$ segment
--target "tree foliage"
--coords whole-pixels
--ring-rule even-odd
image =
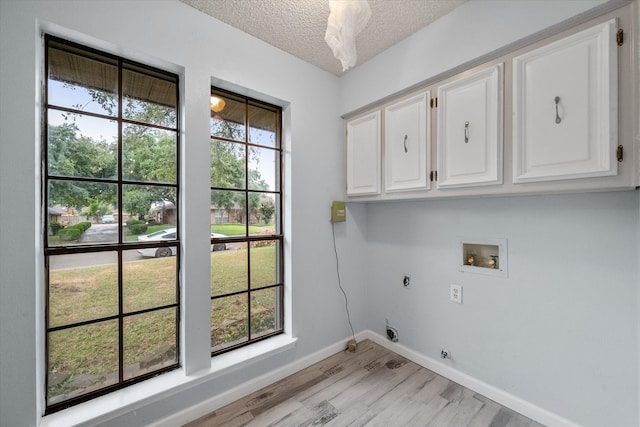
[[[260,204],[259,210],[259,214],[264,224],[268,224],[271,220],[275,211],[275,205],[273,199],[269,198],[264,198]]]
[[[112,214],[112,210],[108,204],[102,201],[98,200],[94,200],[89,203],[88,208],[84,211],[84,215],[88,218],[86,219],[93,218],[97,222],[104,215],[108,214]]]
[[[68,177],[97,178],[113,178],[116,174],[116,145],[103,140],[97,141],[81,135],[77,125],[71,120],[61,125],[48,127],[48,151],[49,175]],[[78,209],[88,205],[92,200],[113,205],[116,198],[116,187],[105,184],[74,181],[61,181],[51,180],[49,191],[49,206],[57,204]]]
[[[140,185],[126,185],[123,194],[123,211],[139,216],[147,215],[153,203],[167,201],[176,204],[174,187],[150,186],[145,183],[162,183],[175,184],[177,176],[177,140],[174,132],[142,125],[124,124],[122,134],[122,175],[124,180],[140,182]],[[105,179],[117,178],[118,152],[117,141],[96,140],[83,135],[82,131],[75,122],[76,114],[63,114],[65,122],[57,126],[48,125],[48,162],[49,174],[53,176]],[[48,204],[52,206],[58,204],[79,210],[86,207],[86,216],[96,218],[111,210],[110,206],[117,208],[117,185],[98,182],[51,179]],[[124,97],[123,117],[136,121],[166,126],[176,125],[176,109],[128,97]],[[86,89],[93,102],[98,103],[107,115],[117,115],[117,99],[114,93],[90,89]],[[86,109],[87,105],[72,105],[79,110]],[[68,85],[72,90],[76,86]]]
[[[133,182],[124,186],[122,197],[122,211],[140,218],[148,214],[153,206],[177,205],[175,188],[161,184],[175,184],[177,180],[177,140],[175,132],[138,124],[125,123],[122,127],[122,175],[124,180]],[[237,123],[231,120],[212,120],[211,135],[221,138],[211,141],[210,160],[211,186],[215,188],[211,193],[211,204],[229,212],[233,209],[239,209],[245,217],[248,204],[249,212],[267,221],[273,216],[273,201],[264,197],[260,190],[269,190],[268,185],[257,168],[247,171],[246,164],[258,165],[260,158],[258,150],[243,144],[246,128],[244,123]],[[84,135],[74,120],[75,114],[66,114],[64,123],[56,126],[50,125],[48,131],[48,158],[49,174],[53,176],[105,179],[113,179],[118,176],[118,141],[95,140]],[[58,204],[80,210],[85,208],[85,216],[96,218],[111,212],[111,207],[117,208],[117,185],[98,182],[67,180],[58,180],[50,179],[49,206]],[[124,96],[122,117],[133,121],[168,127],[175,126],[177,119],[176,109],[142,100]],[[107,115],[117,116],[118,111],[117,96],[113,93],[85,88],[94,103],[98,103]],[[248,200],[245,200],[245,189],[256,190],[248,193]],[[73,105],[80,111],[88,105]]]
[[[254,192],[249,192],[247,202],[245,198],[245,192],[232,190],[243,190],[247,188],[251,190],[269,190],[268,184],[262,177],[259,169],[250,169],[247,176],[246,166],[251,160],[252,164],[259,165],[260,158],[258,149],[251,147],[247,148],[243,143],[231,142],[244,140],[244,127],[231,121],[215,120],[212,126],[212,135],[225,139],[214,139],[211,143],[211,186],[218,189],[212,191],[211,202],[213,206],[224,209],[228,214],[233,209],[239,209],[244,217],[246,217],[246,206],[248,202],[249,212],[259,217],[260,204],[264,197],[262,193]]]

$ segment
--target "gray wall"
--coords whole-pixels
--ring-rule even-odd
[[[400,343],[424,355],[437,359],[442,348],[449,350],[453,357],[450,366],[478,379],[585,426],[637,426],[637,260],[638,192],[610,193],[394,203],[369,206],[367,232],[368,253],[367,302],[369,309],[369,328],[383,335],[386,316],[399,333]],[[508,239],[508,278],[504,278],[459,272],[457,267],[462,258],[459,246],[459,237]],[[463,285],[463,305],[449,302],[449,284]],[[404,290],[400,281],[405,272],[412,276],[412,287]]]

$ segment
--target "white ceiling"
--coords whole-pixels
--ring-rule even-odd
[[[329,11],[329,0],[180,0],[191,6],[274,46],[338,76],[343,75],[341,63],[333,57],[331,50],[324,40]],[[368,0],[372,14],[367,26],[356,38],[357,58],[356,66],[366,61],[453,10],[468,0]]]

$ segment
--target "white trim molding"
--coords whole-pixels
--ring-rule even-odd
[[[410,360],[415,363],[490,399],[548,427],[580,427],[580,425],[527,401],[489,384],[415,351],[401,344],[391,342],[387,338],[367,329],[359,335],[376,343]]]
[[[393,343],[386,338],[370,330],[365,330],[355,335],[358,342],[368,339],[410,360],[415,363],[488,398],[525,416],[549,427],[580,427],[580,425],[547,410],[462,372],[452,368],[436,360],[423,355],[401,344]],[[150,427],[167,427],[184,424],[197,419],[222,407],[289,376],[345,349],[345,344],[350,337],[341,340],[314,353],[238,386],[225,392],[154,423]]]

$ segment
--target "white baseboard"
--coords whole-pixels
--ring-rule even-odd
[[[151,424],[149,427],[171,427],[184,424],[197,419],[250,394],[304,369],[345,349],[346,344],[350,337],[348,337],[340,341],[273,371],[267,373],[250,381],[241,384],[223,393],[214,396],[198,404],[185,409],[168,417]],[[360,341],[368,338],[368,331],[364,331],[356,334],[356,340]]]
[[[365,330],[356,335],[357,342],[368,339],[410,360],[415,363],[486,397],[525,416],[549,427],[580,427],[580,425],[464,373],[444,364],[437,360],[423,355],[405,346],[390,341],[385,337],[369,330]],[[184,424],[199,418],[218,409],[314,364],[344,349],[347,338],[280,368],[237,386],[232,389],[220,394],[154,423],[151,427],[167,427]]]
[[[359,334],[364,339],[368,339],[406,358],[419,365],[484,396],[531,419],[549,427],[580,427],[580,425],[502,390],[455,369],[437,360],[423,355],[405,346],[390,341],[385,337],[370,330],[366,330]]]

